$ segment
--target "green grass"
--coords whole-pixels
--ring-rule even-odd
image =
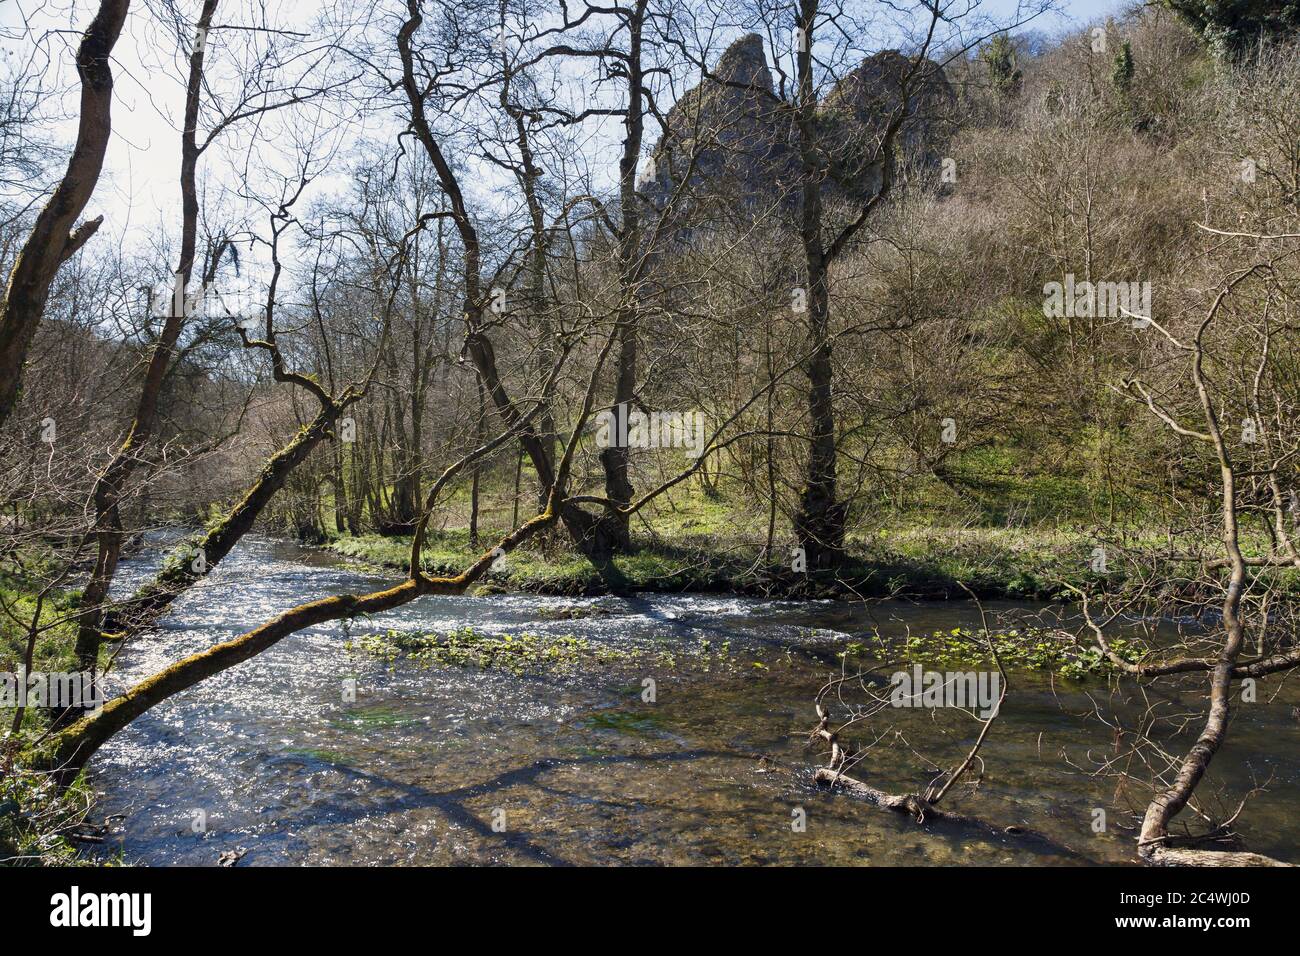
[[[481,582],[476,593],[522,591],[571,596],[590,596],[614,591],[715,592],[799,598],[853,598],[858,597],[965,598],[969,587],[978,597],[1035,600],[1070,599],[1075,589],[1096,593],[1119,587],[1125,580],[1125,549],[1148,572],[1170,579],[1179,577],[1186,566],[1159,557],[1170,548],[1166,534],[1153,528],[1119,526],[1098,531],[1083,525],[1036,524],[1013,526],[935,524],[917,514],[893,519],[849,537],[847,561],[835,572],[795,573],[788,562],[788,540],[777,547],[774,562],[764,560],[761,533],[745,527],[741,515],[722,501],[697,497],[691,505],[658,515],[652,525],[634,530],[635,551],[613,559],[618,578],[607,578],[569,546],[562,530],[541,544],[521,547],[507,555]],[[449,529],[430,536],[424,550],[422,566],[428,574],[459,574],[497,540],[501,530],[483,531],[480,548],[472,548],[465,529]],[[326,548],[385,573],[406,572],[411,538],[370,535],[334,538]],[[1300,592],[1300,570],[1285,568],[1260,573],[1289,590]],[[1263,535],[1242,536],[1246,554],[1265,554],[1269,543]],[[1093,560],[1104,539],[1108,557],[1106,572],[1094,571]],[[1191,544],[1178,537],[1175,547],[1186,548]]]
[[[0,666],[0,672],[16,673],[23,667],[31,624],[35,619],[37,631],[30,672],[65,673],[77,670],[75,647],[77,625],[75,617],[80,603],[80,592],[75,590],[59,590],[48,593],[43,600],[38,600],[35,579],[20,578],[12,574],[0,574]],[[20,734],[14,745],[32,741],[43,733],[48,723],[48,713],[41,708],[27,707]],[[15,712],[14,708],[0,707],[0,731],[8,734]],[[107,660],[112,648],[104,647],[101,652],[101,667]]]
[[[86,833],[85,818],[94,798],[82,781],[60,794],[49,775],[23,769],[29,747],[45,733],[50,715],[41,708],[27,707],[18,737],[8,736],[16,710],[0,707],[0,768],[0,865],[27,866],[64,866],[121,862],[80,853],[83,845],[73,838]],[[72,589],[50,591],[42,601],[37,598],[42,576],[49,573],[39,554],[28,554],[19,563],[31,576],[0,572],[0,671],[16,673],[24,663],[30,625],[35,619],[37,632],[31,667],[33,672],[69,672],[76,669],[74,650],[80,592]]]
[[[622,589],[673,592],[725,592],[816,597],[882,596],[893,593],[917,597],[964,597],[961,581],[981,596],[1048,598],[1063,594],[1062,580],[1078,586],[1095,586],[1100,578],[1089,569],[1093,541],[1081,533],[1014,530],[908,528],[878,531],[869,538],[850,541],[850,559],[835,573],[795,573],[788,564],[768,564],[759,544],[714,544],[707,530],[720,524],[729,528],[721,508],[715,505],[712,513],[701,517],[677,516],[673,525],[656,525],[653,534],[636,535],[636,551],[614,558]],[[479,593],[505,589],[574,596],[607,593],[614,588],[590,562],[566,546],[561,533],[547,547],[518,549],[505,557],[485,578]],[[326,545],[331,551],[374,568],[404,573],[409,563],[410,537],[370,535],[337,538]],[[483,553],[469,546],[468,535],[456,529],[430,537],[421,562],[426,574],[457,574]],[[484,549],[494,539],[483,534]]]
[[[83,856],[75,836],[84,833],[86,816],[96,797],[81,781],[60,795],[49,776],[16,768],[0,777],[0,866],[60,866],[109,865],[121,862],[119,857]]]
[[[9,575],[0,575],[0,603],[4,609],[0,614],[0,670],[15,672],[24,658],[30,622],[36,617],[39,632],[34,650],[32,671],[66,671],[73,663],[72,648],[76,630],[75,622],[72,618],[78,606],[80,595],[77,591],[55,591],[39,603],[32,583]]]

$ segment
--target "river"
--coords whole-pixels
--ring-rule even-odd
[[[1010,694],[985,746],[977,790],[955,789],[944,804],[999,825],[1031,828],[1054,841],[1052,846],[945,825],[920,825],[813,785],[810,774],[822,758],[808,743],[813,697],[847,643],[877,630],[888,638],[979,622],[970,602],[858,605],[685,594],[577,599],[502,594],[490,597],[428,597],[374,619],[312,628],[162,704],[109,742],[91,763],[92,784],[103,796],[100,812],[121,815],[107,846],[131,863],[213,865],[224,852],[242,853],[239,865],[548,864],[1047,864],[1132,862],[1134,818],[1146,799],[1138,785],[1090,773],[1096,760],[1113,754],[1113,731],[1088,715],[1096,702],[1136,715],[1134,686],[1054,681],[1041,673],[1013,673]],[[333,593],[371,589],[381,583],[326,554],[272,538],[250,537],[150,634],[123,652],[111,681],[116,690],[177,658],[242,632],[290,606]],[[1291,714],[1300,694],[1261,684],[1260,704],[1240,706],[1214,774],[1237,799],[1253,785],[1271,782],[1249,805],[1240,828],[1252,850],[1291,858],[1300,835],[1292,800],[1300,779],[1300,725]],[[421,667],[402,657],[390,662],[348,647],[350,638],[388,628],[440,632],[470,625],[483,632],[572,634],[599,646],[643,651],[636,665],[522,674],[470,667]],[[961,758],[978,728],[918,710],[891,713],[893,748],[872,754],[859,769],[871,782],[893,792],[922,788],[934,775],[912,751],[941,767]],[[127,591],[156,568],[157,554],[148,552],[125,563],[118,587]],[[1171,703],[1193,711],[1203,704],[1191,684]],[[1000,616],[1038,608],[999,602],[987,607]],[[711,648],[705,664],[677,662],[699,647]],[[1179,753],[1194,739],[1194,726],[1172,742]],[[654,680],[654,702],[643,700],[646,677]],[[1097,809],[1106,810],[1106,827],[1096,833]]]

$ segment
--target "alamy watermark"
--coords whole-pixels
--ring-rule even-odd
[[[247,332],[255,331],[265,316],[265,290],[253,285],[203,283],[187,288],[180,283],[180,276],[176,276],[169,296],[151,288],[147,288],[150,316],[161,318],[171,315],[216,319],[227,316]]]
[[[1076,282],[1073,273],[1065,275],[1064,282],[1047,282],[1043,288],[1044,298],[1043,315],[1052,318],[1130,318],[1134,328],[1144,328],[1151,323],[1151,286],[1149,282]]]
[[[134,937],[150,936],[151,926],[152,894],[147,892],[118,893],[83,891],[75,884],[69,892],[53,894],[50,899],[51,911],[49,919],[50,925],[57,928],[101,927],[122,927],[131,929]]]
[[[0,672],[0,708],[67,708],[96,710],[104,705],[94,674],[90,672],[28,672],[21,667],[17,672]]]
[[[675,412],[660,411],[646,413],[635,409],[629,410],[626,404],[620,404],[596,415],[596,444],[602,448],[618,447],[637,448],[683,448],[688,457],[698,457],[703,453],[705,445],[705,433],[704,415],[699,411]]]
[[[903,708],[932,708],[949,707],[973,710],[986,720],[996,716],[1001,695],[1001,676],[999,672],[944,672],[926,671],[919,665],[914,665],[911,671],[896,671],[890,678],[891,687],[890,702],[892,706]]]

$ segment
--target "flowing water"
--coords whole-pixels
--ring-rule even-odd
[[[1131,862],[1135,816],[1145,801],[1140,787],[1091,772],[1114,753],[1114,731],[1092,714],[1137,713],[1134,687],[1055,681],[1042,674],[1012,673],[1010,693],[972,775],[979,787],[954,789],[944,804],[998,825],[1031,828],[1048,841],[909,820],[814,786],[812,772],[824,756],[808,743],[814,696],[847,644],[877,630],[888,639],[979,622],[970,603],[856,605],[679,595],[566,599],[510,594],[490,597],[428,597],[371,620],[312,627],[159,706],[109,742],[90,765],[106,813],[123,815],[109,841],[130,863],[211,865],[227,850],[244,850],[241,864],[619,863],[728,864],[991,864]],[[115,689],[313,597],[371,589],[382,583],[321,553],[272,539],[250,538],[172,611],[157,633],[134,643],[115,665]],[[1228,799],[1266,782],[1270,788],[1250,802],[1240,829],[1253,850],[1294,858],[1300,823],[1290,804],[1300,780],[1300,723],[1291,714],[1300,695],[1275,680],[1261,685],[1258,704],[1241,706],[1214,772]],[[349,647],[350,639],[387,628],[439,632],[469,626],[486,633],[571,634],[612,650],[638,652],[632,663],[517,675],[499,670],[387,661]],[[896,730],[854,772],[890,792],[916,791],[963,756],[979,730],[977,722],[951,713],[891,709],[884,724]],[[128,561],[119,584],[126,591],[156,567],[156,554]],[[1171,690],[1174,706],[1201,712],[1201,683]],[[1194,739],[1197,722],[1169,743],[1180,755]],[[1034,611],[1028,605],[996,604],[998,614]],[[654,702],[643,700],[646,677],[654,680]],[[1098,809],[1106,811],[1106,828],[1094,833]]]

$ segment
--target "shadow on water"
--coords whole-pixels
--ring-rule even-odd
[[[597,769],[623,763],[691,761],[707,755],[723,757],[735,755],[704,751],[677,751],[668,753],[591,755],[568,758],[544,758],[527,765],[506,770],[487,781],[451,790],[437,792],[348,767],[336,768],[345,778],[383,787],[399,794],[385,809],[390,812],[435,808],[446,814],[449,819],[535,862],[551,865],[570,865],[564,858],[533,844],[527,835],[509,830],[508,825],[499,830],[478,817],[467,805],[472,800],[493,795],[517,786],[531,786],[545,789],[540,777],[559,768],[598,765]],[[291,828],[312,825],[317,817],[327,817],[332,824],[344,825],[361,819],[368,814],[341,800],[340,795],[334,795],[296,816],[282,818],[280,822]],[[601,799],[593,801],[614,807],[627,807],[626,803]]]

